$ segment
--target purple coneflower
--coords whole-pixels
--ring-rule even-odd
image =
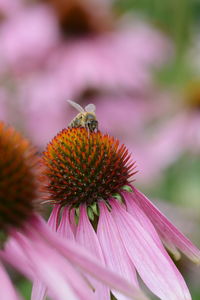
[[[47,193],[46,201],[55,205],[50,220],[52,226],[59,231],[62,235],[75,240],[95,254],[100,261],[113,271],[130,281],[134,286],[138,287],[136,271],[150,290],[162,300],[189,300],[191,297],[185,282],[163,245],[174,254],[176,259],[180,258],[179,249],[196,263],[200,263],[200,252],[144,195],[136,189],[130,181],[135,172],[135,165],[126,147],[120,144],[118,140],[106,134],[99,132],[89,132],[84,128],[68,128],[61,131],[48,145],[43,157],[44,169],[44,176],[47,180],[44,189]],[[120,300],[126,298],[112,289],[113,294]],[[109,294],[105,295],[101,299],[109,299]],[[98,286],[96,285],[97,294],[103,292],[98,290]]]
[[[95,295],[91,285],[83,275],[83,271],[100,280],[105,284],[110,284],[114,288],[118,289],[133,298],[140,299],[146,299],[139,290],[130,285],[120,278],[104,268],[90,255],[87,252],[74,242],[63,243],[62,239],[50,230],[45,223],[36,213],[38,194],[38,188],[39,184],[36,180],[38,171],[37,166],[38,161],[35,150],[31,146],[28,141],[13,129],[0,122],[0,232],[0,241],[2,249],[0,252],[0,271],[1,293],[6,300],[15,300],[20,299],[17,294],[1,262],[6,261],[8,262],[32,280],[38,280],[39,288],[33,290],[32,299],[41,299],[41,295],[47,292],[50,297],[55,300],[74,299],[94,299]],[[44,289],[42,282],[47,288]]]

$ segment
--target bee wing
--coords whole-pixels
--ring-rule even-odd
[[[96,108],[97,107],[93,104],[89,104],[85,107],[85,111],[88,112],[95,112]]]
[[[84,112],[85,110],[77,103],[71,100],[67,100],[68,103],[73,107],[80,112]]]

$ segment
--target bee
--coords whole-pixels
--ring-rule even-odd
[[[94,104],[89,104],[84,108],[83,108],[77,103],[73,101],[69,100],[66,101],[72,106],[79,111],[78,115],[72,120],[68,126],[68,128],[80,128],[82,127],[87,129],[89,133],[90,132],[93,132],[98,131],[98,122],[96,118],[95,110],[96,108]]]

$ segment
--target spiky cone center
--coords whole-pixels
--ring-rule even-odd
[[[30,143],[11,127],[7,127],[4,123],[0,122],[0,236],[6,235],[11,227],[20,228],[33,212],[34,204],[34,200],[37,196],[37,184],[35,178],[36,167],[38,160],[36,156],[34,148],[29,144]]]
[[[131,160],[128,151],[124,145],[120,145],[118,140],[111,137],[100,132],[89,133],[85,128],[69,128],[61,131],[48,145],[43,157],[43,162],[46,167],[44,170],[44,175],[47,179],[45,190],[48,194],[47,198],[50,202],[62,205],[67,205],[71,207],[77,207],[83,203],[90,205],[96,203],[101,199],[108,200],[113,194],[118,193],[123,186],[127,184],[129,179],[134,173],[134,164]]]
[[[80,36],[94,35],[102,33],[109,31],[113,28],[113,18],[106,4],[95,2],[87,3],[87,1],[73,0],[69,0],[65,1],[61,0],[48,0],[55,12],[58,18],[62,32],[67,36],[75,37]]]

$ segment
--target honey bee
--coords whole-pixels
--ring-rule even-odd
[[[83,108],[77,103],[73,101],[69,100],[66,101],[72,106],[79,111],[78,115],[72,120],[68,126],[68,128],[81,128],[81,127],[85,128],[90,132],[98,131],[98,122],[96,118],[95,110],[96,108],[94,104],[89,104],[84,108]]]

